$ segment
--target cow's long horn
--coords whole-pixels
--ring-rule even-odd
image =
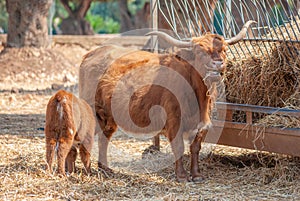
[[[162,38],[170,44],[177,47],[184,48],[190,47],[192,46],[192,42],[190,41],[182,41],[178,40],[163,32],[159,31],[154,31],[150,32],[144,35],[148,36],[152,35],[156,35]]]
[[[246,22],[243,26],[240,32],[235,36],[229,39],[225,40],[226,41],[228,45],[232,45],[235,44],[241,40],[246,36],[247,31],[251,24],[257,23],[256,21],[250,20]]]

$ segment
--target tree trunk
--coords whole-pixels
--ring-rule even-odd
[[[146,2],[143,7],[143,8],[138,11],[137,12],[135,16],[135,28],[139,29],[146,28],[150,28],[150,24],[151,18],[150,14],[151,10],[151,6],[149,2]]]
[[[61,2],[66,10],[68,12],[69,16],[68,18],[62,20],[61,28],[62,32],[62,34],[69,35],[92,35],[94,34],[93,30],[90,25],[85,19],[86,14],[88,10],[90,7],[92,0],[81,0],[78,6],[73,9],[69,6],[69,0],[61,0]]]
[[[6,0],[6,4],[8,15],[9,13],[8,23],[7,46],[10,47],[22,47],[26,46],[39,47],[45,47],[49,44],[48,35],[47,18],[49,9],[52,3],[52,0]]]
[[[134,25],[133,18],[128,8],[127,1],[128,0],[119,0],[118,2],[120,13],[121,28],[120,31],[123,32],[128,31],[134,29]]]
[[[67,35],[93,35],[94,33],[89,23],[83,18],[78,18],[69,16],[68,18],[62,20],[61,27],[62,34]]]

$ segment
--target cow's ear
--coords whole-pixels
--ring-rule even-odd
[[[177,56],[184,60],[189,61],[193,61],[195,59],[195,55],[193,50],[191,49],[180,49],[180,51],[178,51],[176,56]]]

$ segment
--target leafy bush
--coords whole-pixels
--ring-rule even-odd
[[[6,4],[5,0],[0,0],[0,35],[2,31],[3,32],[5,33],[7,32],[8,24],[8,13],[7,13],[5,4]]]
[[[105,19],[99,15],[94,15],[89,11],[86,16],[86,20],[89,22],[95,33],[118,33],[120,28],[120,27],[119,23],[113,20],[112,18],[106,17],[106,19]]]
[[[118,11],[118,6],[117,2],[92,2],[91,6],[86,16],[86,20],[90,23],[95,33],[118,33],[120,29],[119,15]]]

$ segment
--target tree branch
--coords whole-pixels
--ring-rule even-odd
[[[73,16],[73,12],[70,6],[69,5],[69,0],[60,0],[60,1],[63,5],[66,11],[68,12],[69,16]]]
[[[86,14],[90,7],[92,0],[82,0],[80,4],[78,10],[79,8],[77,15],[81,17],[82,18],[84,18]]]

